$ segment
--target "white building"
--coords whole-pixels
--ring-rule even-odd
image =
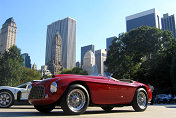
[[[83,59],[84,60],[83,63],[83,70],[87,71],[88,73],[88,75],[97,75],[97,67],[95,63],[95,57],[94,53],[90,50],[91,51],[88,51],[85,55]]]
[[[32,70],[37,70],[37,65],[34,63],[32,67]]]
[[[52,75],[50,71],[49,69],[48,71],[48,67],[46,65],[42,65],[44,66],[41,66],[41,70],[42,76],[47,75],[48,76]]]
[[[2,26],[0,33],[0,53],[4,53],[6,51],[11,47],[14,45],[16,45],[16,34],[17,30],[16,23],[15,24],[14,20],[12,16],[11,18],[7,19],[3,25]]]
[[[105,67],[104,62],[105,62],[107,57],[107,53],[106,49],[99,49],[101,50],[96,50],[95,53],[95,61],[97,66],[98,74],[99,75],[104,76],[105,74],[104,73]]]

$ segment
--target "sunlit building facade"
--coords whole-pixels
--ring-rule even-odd
[[[83,70],[87,71],[89,75],[97,75],[97,67],[95,63],[95,55],[94,54],[90,49],[87,53],[86,51],[86,55],[85,53],[83,60],[84,60],[83,63],[83,67],[82,65]]]
[[[104,62],[105,62],[107,57],[107,53],[106,49],[99,49],[101,50],[96,50],[95,53],[95,61],[97,66],[98,74],[99,75],[104,76],[105,67]]]
[[[4,53],[6,51],[11,47],[14,45],[16,45],[16,35],[17,31],[16,22],[15,24],[14,20],[12,16],[11,18],[7,19],[3,25],[2,26],[0,33],[0,54]]]
[[[84,59],[83,59],[86,53],[91,50],[94,54],[94,45],[89,45],[81,47],[81,67],[83,64]]]

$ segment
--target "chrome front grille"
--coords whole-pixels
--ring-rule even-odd
[[[29,95],[29,99],[43,99],[45,95],[45,90],[44,86],[38,85],[34,86],[31,90]]]

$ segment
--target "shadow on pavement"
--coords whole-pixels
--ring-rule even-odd
[[[17,106],[13,107],[8,108],[10,109],[36,109],[32,106],[33,107],[29,107],[23,106],[25,107],[21,106],[19,107]],[[54,108],[57,109],[62,109],[60,108],[56,107],[58,108]],[[0,108],[3,109],[7,109],[5,108]],[[1,113],[1,112],[0,111],[0,113]]]
[[[155,104],[153,105],[149,105],[152,106],[163,106],[167,108],[176,108],[176,104]]]
[[[62,111],[52,111],[54,112],[47,113],[33,112],[0,112],[0,117],[27,117],[31,116],[29,117],[36,116],[71,116],[69,115],[64,114],[64,112]],[[91,115],[92,113],[92,115],[97,114],[106,114],[110,113],[108,114],[112,113],[110,114],[115,113],[120,113],[131,112],[135,112],[132,110],[114,110],[110,112],[106,112],[102,110],[97,110],[93,111],[87,111],[83,114],[81,115],[87,115],[87,114]]]
[[[164,106],[167,108],[176,108],[176,106]]]

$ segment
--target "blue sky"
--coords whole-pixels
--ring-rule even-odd
[[[53,22],[64,18],[69,16],[77,20],[76,25],[77,25],[76,30],[76,60],[80,62],[81,47],[91,44],[95,45],[95,50],[106,48],[106,38],[114,36],[118,36],[118,34],[126,31],[126,26],[125,17],[130,15],[154,8],[158,10],[161,16],[166,13],[168,13],[171,15],[176,13],[176,0],[0,0],[0,29],[7,18],[13,17],[17,25],[17,39],[16,44],[18,48],[20,48],[22,53],[28,53],[31,57],[31,62],[32,64],[36,63],[39,70],[40,66],[45,64],[45,59],[46,37],[47,26]]]

